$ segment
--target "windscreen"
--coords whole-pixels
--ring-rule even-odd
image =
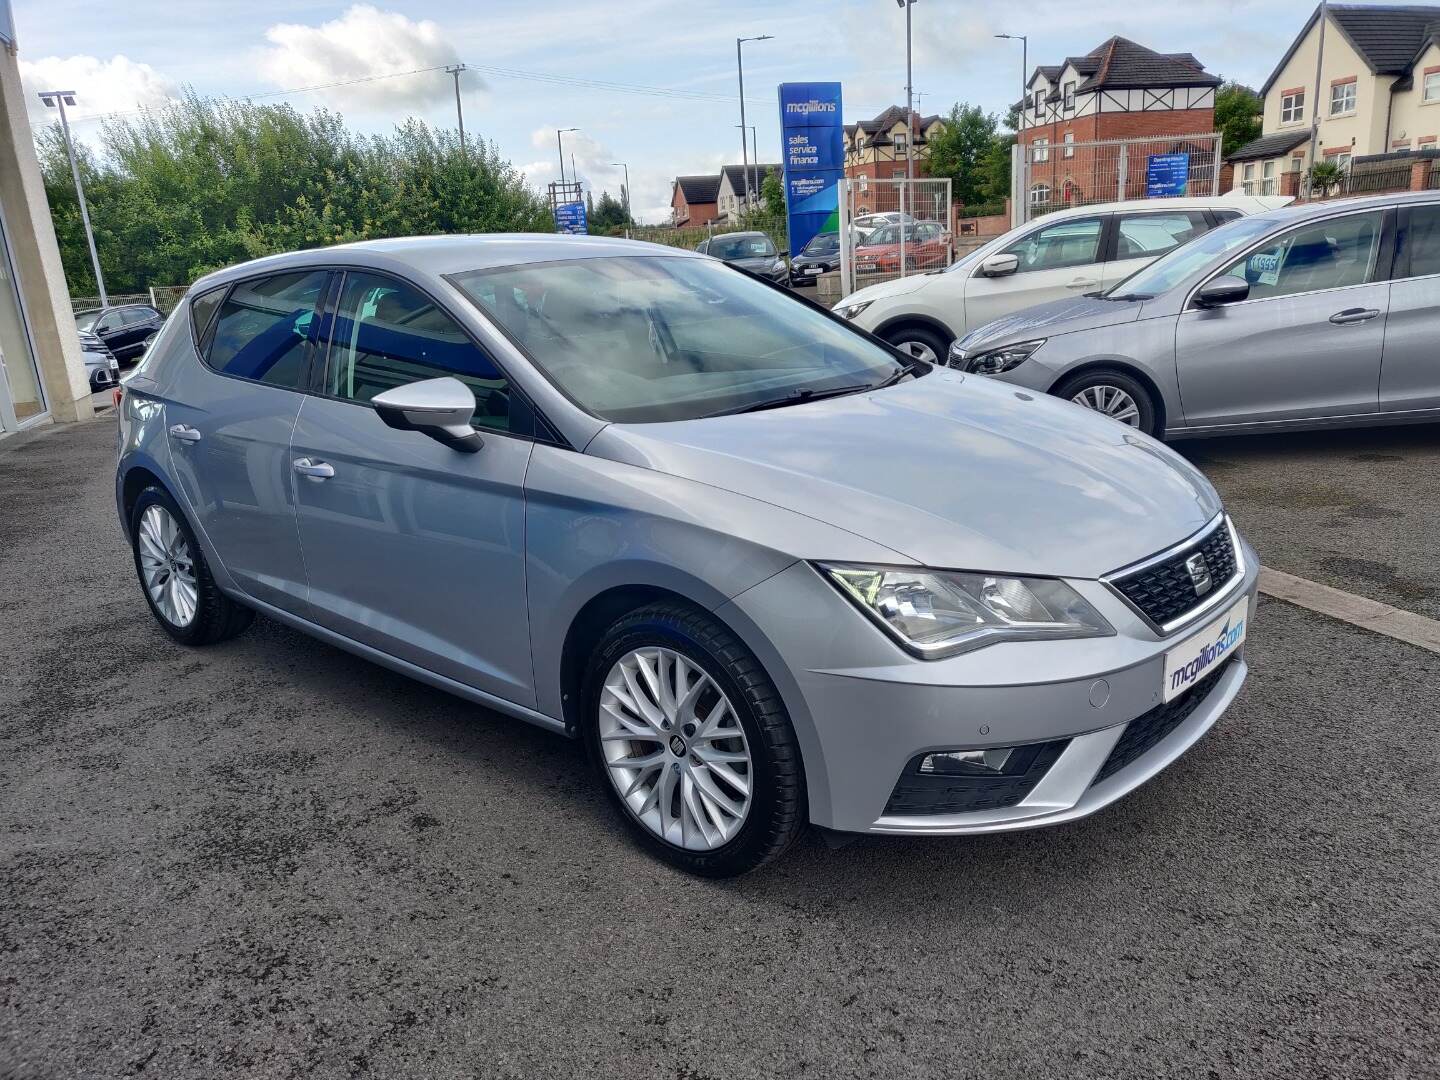
[[[1220,256],[1243,247],[1276,226],[1275,221],[1262,216],[1242,218],[1221,226],[1167,253],[1110,289],[1106,295],[1125,296],[1157,296],[1175,287]]]
[[[712,238],[707,249],[707,253],[722,260],[728,260],[774,256],[777,249],[767,236],[721,236]]]
[[[592,258],[473,271],[450,278],[488,317],[497,323],[555,384],[591,414],[616,422],[649,422],[688,419],[739,410],[789,395],[868,387],[896,375],[903,367],[892,353],[812,306],[715,262],[691,257],[627,256]]]

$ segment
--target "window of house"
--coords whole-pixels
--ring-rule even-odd
[[[1296,154],[1291,157],[1290,162],[1290,171],[1293,173],[1300,173],[1303,169],[1303,164],[1304,160],[1303,155]]]
[[[906,135],[902,133],[894,135],[894,145],[897,153],[904,153],[906,148]]]
[[[218,313],[206,360],[211,369],[236,377],[291,389],[304,386],[307,355],[317,332],[316,306],[330,279],[327,271],[301,271],[274,275],[237,283],[230,291]]]
[[[1073,158],[1075,138],[1073,132],[1065,132],[1063,139],[1065,145],[1064,154],[1064,158]]]
[[[1424,77],[1422,99],[1424,103],[1440,103],[1440,71],[1427,73]]]
[[[416,381],[453,375],[476,394],[476,410],[472,422],[477,426],[508,431],[510,414],[508,383],[492,361],[468,337],[456,322],[427,296],[395,279],[371,273],[347,273],[331,341],[325,392],[344,400],[366,403],[377,394]],[[496,285],[483,295],[485,309],[509,327],[532,316],[523,293]]]
[[[1069,81],[1064,84],[1063,91],[1063,102],[1065,110],[1073,110],[1075,106],[1075,95],[1076,83],[1073,81]]]
[[[1292,230],[1264,248],[1246,255],[1228,267],[1221,274],[1241,277],[1250,282],[1250,299],[1265,299],[1362,284],[1373,279],[1384,211],[1370,211],[1328,220]]]
[[[1280,119],[1281,123],[1295,123],[1303,120],[1305,95],[1303,89],[1298,89],[1282,95]]]
[[[1262,194],[1273,195],[1277,193],[1277,181],[1276,177],[1277,163],[1274,159],[1263,162],[1262,175]]]
[[[1042,109],[1045,92],[1044,90],[1034,90],[1032,97],[1032,108],[1038,112]]]
[[[1336,116],[1350,113],[1356,110],[1357,81],[1353,80],[1342,84],[1332,85],[1330,99],[1330,116]]]
[[[1243,168],[1242,183],[1242,189],[1247,194],[1256,194],[1255,183],[1256,169],[1256,165],[1254,161],[1245,163]]]
[[[1334,156],[1334,161],[1337,166],[1342,169],[1348,168],[1351,162],[1352,156],[1349,151],[1344,151]]]
[[[1032,161],[1037,162],[1044,162],[1049,160],[1049,142],[1048,138],[1036,138],[1032,145]]]
[[[1052,190],[1048,185],[1042,183],[1032,186],[1030,193],[1030,206],[1038,206],[1048,204],[1051,198]]]

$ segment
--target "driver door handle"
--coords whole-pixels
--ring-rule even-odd
[[[1351,308],[1338,312],[1330,317],[1330,322],[1339,325],[1345,325],[1365,322],[1378,316],[1379,310],[1375,309]]]
[[[294,471],[299,474],[305,476],[313,481],[320,481],[335,476],[335,470],[330,464],[308,458],[300,458],[293,461]]]
[[[201,433],[196,429],[183,424],[175,424],[168,429],[168,433],[171,438],[179,441],[193,443],[200,441],[202,437]]]

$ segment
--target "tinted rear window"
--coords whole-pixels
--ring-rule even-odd
[[[316,334],[316,308],[330,277],[326,270],[282,274],[235,284],[221,307],[206,359],[211,368],[235,377],[298,390],[304,381],[306,356]]]

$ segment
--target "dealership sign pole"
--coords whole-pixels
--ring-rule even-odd
[[[839,231],[838,210],[838,184],[843,174],[844,151],[840,83],[785,83],[778,87],[782,141],[782,157],[790,255],[794,259],[817,234]]]

